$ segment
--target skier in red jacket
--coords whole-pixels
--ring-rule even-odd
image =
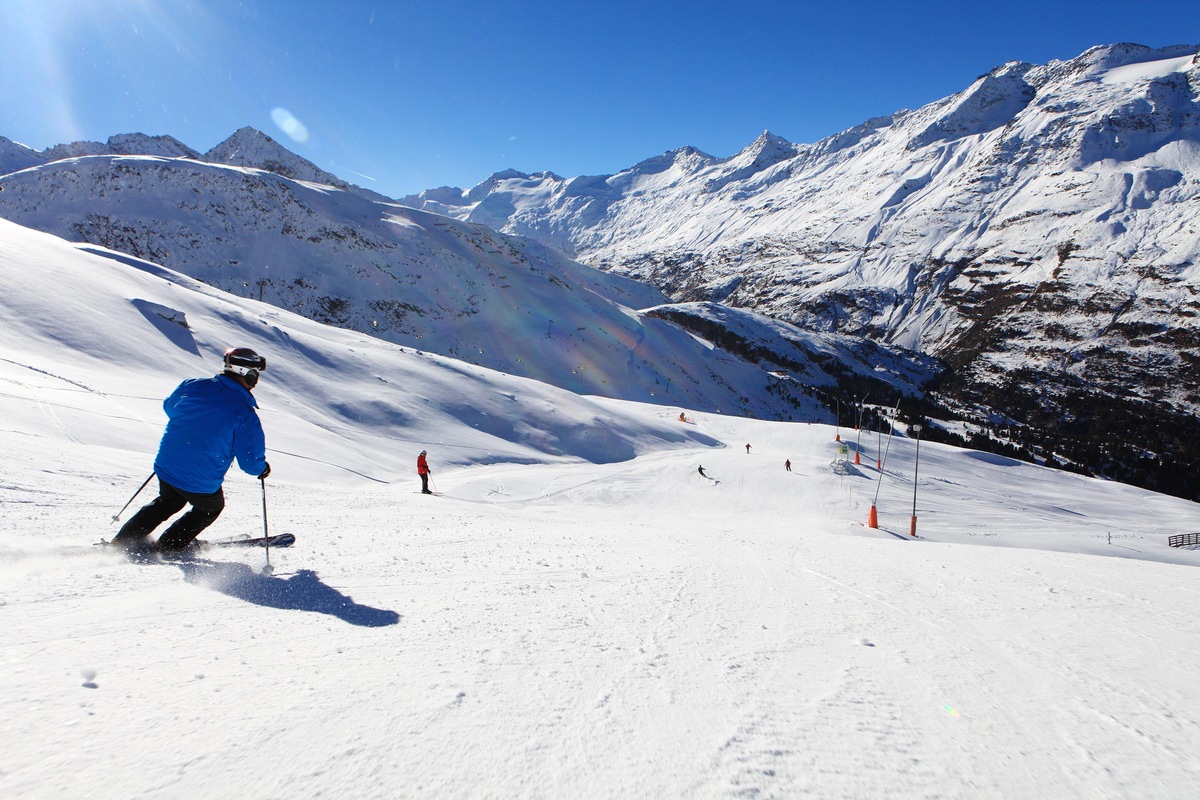
[[[427,463],[427,451],[422,450],[417,459],[417,471],[422,483],[422,493],[427,494],[432,494],[429,488],[429,475],[431,471]]]

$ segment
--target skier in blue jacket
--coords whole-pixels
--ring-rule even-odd
[[[271,469],[265,458],[265,438],[256,412],[257,404],[251,393],[267,360],[249,348],[235,348],[225,352],[223,373],[212,378],[184,380],[162,404],[169,419],[153,466],[159,479],[159,496],[131,517],[112,542],[130,549],[149,547],[148,534],[190,503],[192,508],[163,532],[154,546],[161,551],[183,550],[219,516],[224,507],[223,480],[235,457],[241,470],[264,481]]]

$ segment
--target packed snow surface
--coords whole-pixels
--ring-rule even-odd
[[[801,797],[840,798],[1191,797],[1200,781],[1200,689],[1190,672],[1200,660],[1200,552],[1167,547],[1167,535],[1200,529],[1195,503],[1006,459],[851,427],[758,421],[577,395],[323,326],[162,270],[96,255],[3,222],[0,236],[0,662],[0,795],[6,798]],[[207,550],[188,560],[136,563],[91,544],[117,531],[111,519],[147,476],[164,420],[159,402],[180,379],[217,372],[220,352],[230,344],[256,347],[270,363],[258,390],[273,476],[263,484],[233,469],[226,482],[227,508],[205,538],[292,531],[299,541],[288,550],[249,549]],[[439,496],[420,496],[413,461],[427,448]]]

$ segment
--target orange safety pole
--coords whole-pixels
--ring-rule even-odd
[[[870,508],[868,524],[869,528],[877,529],[878,527],[877,513],[876,506],[873,504]]]
[[[916,538],[917,516],[913,515],[910,522],[910,536]]]

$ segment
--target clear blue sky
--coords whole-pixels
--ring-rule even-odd
[[[171,134],[202,153],[246,124],[260,129],[332,173],[393,197],[443,185],[470,187],[500,169],[550,170],[566,177],[612,173],[673,148],[691,145],[717,156],[733,155],[766,129],[795,142],[812,142],[878,115],[925,104],[963,89],[980,74],[1005,61],[1071,59],[1093,45],[1129,41],[1154,46],[1200,42],[1200,0],[1007,0],[999,3],[953,0],[842,2],[533,0],[0,0],[0,134],[38,149],[80,139],[103,141],[117,133]]]

